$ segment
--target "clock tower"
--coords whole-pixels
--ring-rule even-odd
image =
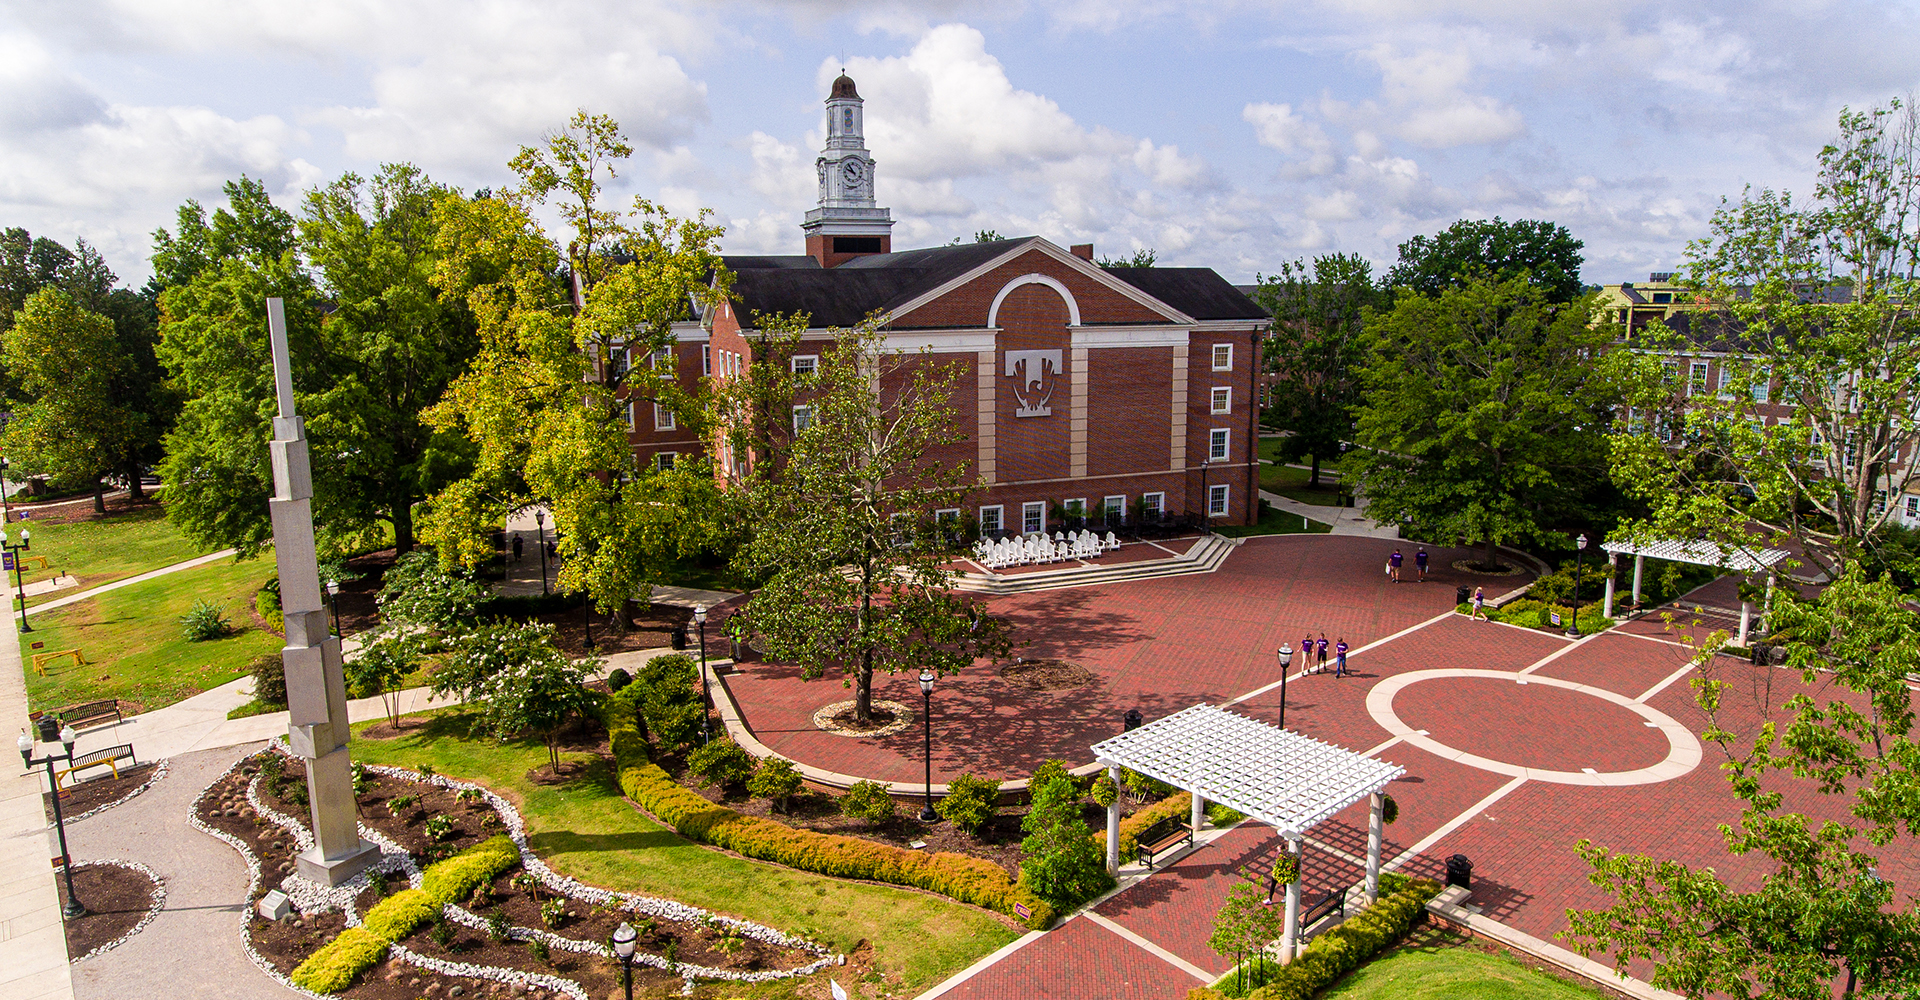
[[[890,252],[892,218],[888,209],[875,206],[874,162],[864,145],[863,103],[852,79],[843,74],[833,82],[827,105],[827,145],[816,162],[819,187],[819,207],[806,213],[802,227],[806,235],[807,254],[816,258],[823,267],[833,267],[859,256]]]

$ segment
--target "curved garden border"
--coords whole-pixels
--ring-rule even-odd
[[[65,823],[72,824],[100,814],[123,804],[143,793],[165,777],[169,771],[168,758],[162,758],[155,762],[155,769],[144,782],[119,798],[96,807],[78,815],[64,818]],[[52,829],[54,824],[48,823],[44,829]]]
[[[164,907],[166,899],[166,880],[152,869],[140,863],[122,859],[99,859],[79,862],[73,866],[76,871],[88,867],[115,867],[135,871],[146,876],[153,885],[152,901],[146,914],[127,931],[118,938],[100,945],[80,956],[69,959],[70,966],[102,954],[123,944],[142,931],[159,913]],[[108,808],[116,802],[100,808]]]

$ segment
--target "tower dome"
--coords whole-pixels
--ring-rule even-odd
[[[855,86],[855,82],[848,76],[843,73],[833,81],[829,99],[844,98],[859,98]]]

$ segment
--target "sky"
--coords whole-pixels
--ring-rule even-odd
[[[1920,77],[1920,3],[1718,0],[1682,4],[1601,0],[1322,0],[1180,4],[1142,0],[822,2],[695,2],[687,0],[65,0],[58,4],[0,0],[0,225],[98,246],[124,281],[138,285],[150,272],[151,235],[189,198],[217,207],[224,181],[252,175],[290,209],[311,186],[402,160],[464,190],[511,185],[507,159],[582,108],[617,118],[637,150],[612,188],[622,203],[641,195],[683,213],[712,208],[730,253],[801,253],[800,217],[813,203],[827,87],[844,65],[864,100],[879,203],[894,210],[896,249],[939,244],[983,230],[1092,245],[1101,257],[1152,248],[1163,265],[1210,266],[1239,283],[1293,260],[1342,250],[1389,267],[1401,242],[1466,218],[1549,219],[1585,241],[1586,281],[1607,284],[1677,267],[1721,200],[1751,185],[1807,193],[1838,113],[1908,95]]]

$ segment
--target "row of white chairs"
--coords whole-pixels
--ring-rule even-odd
[[[1103,539],[1090,529],[1073,533],[1055,533],[1050,539],[1044,532],[992,541],[982,539],[975,544],[974,553],[977,561],[991,570],[1012,566],[1097,558],[1101,553],[1120,547],[1120,541],[1114,533],[1108,532]]]

